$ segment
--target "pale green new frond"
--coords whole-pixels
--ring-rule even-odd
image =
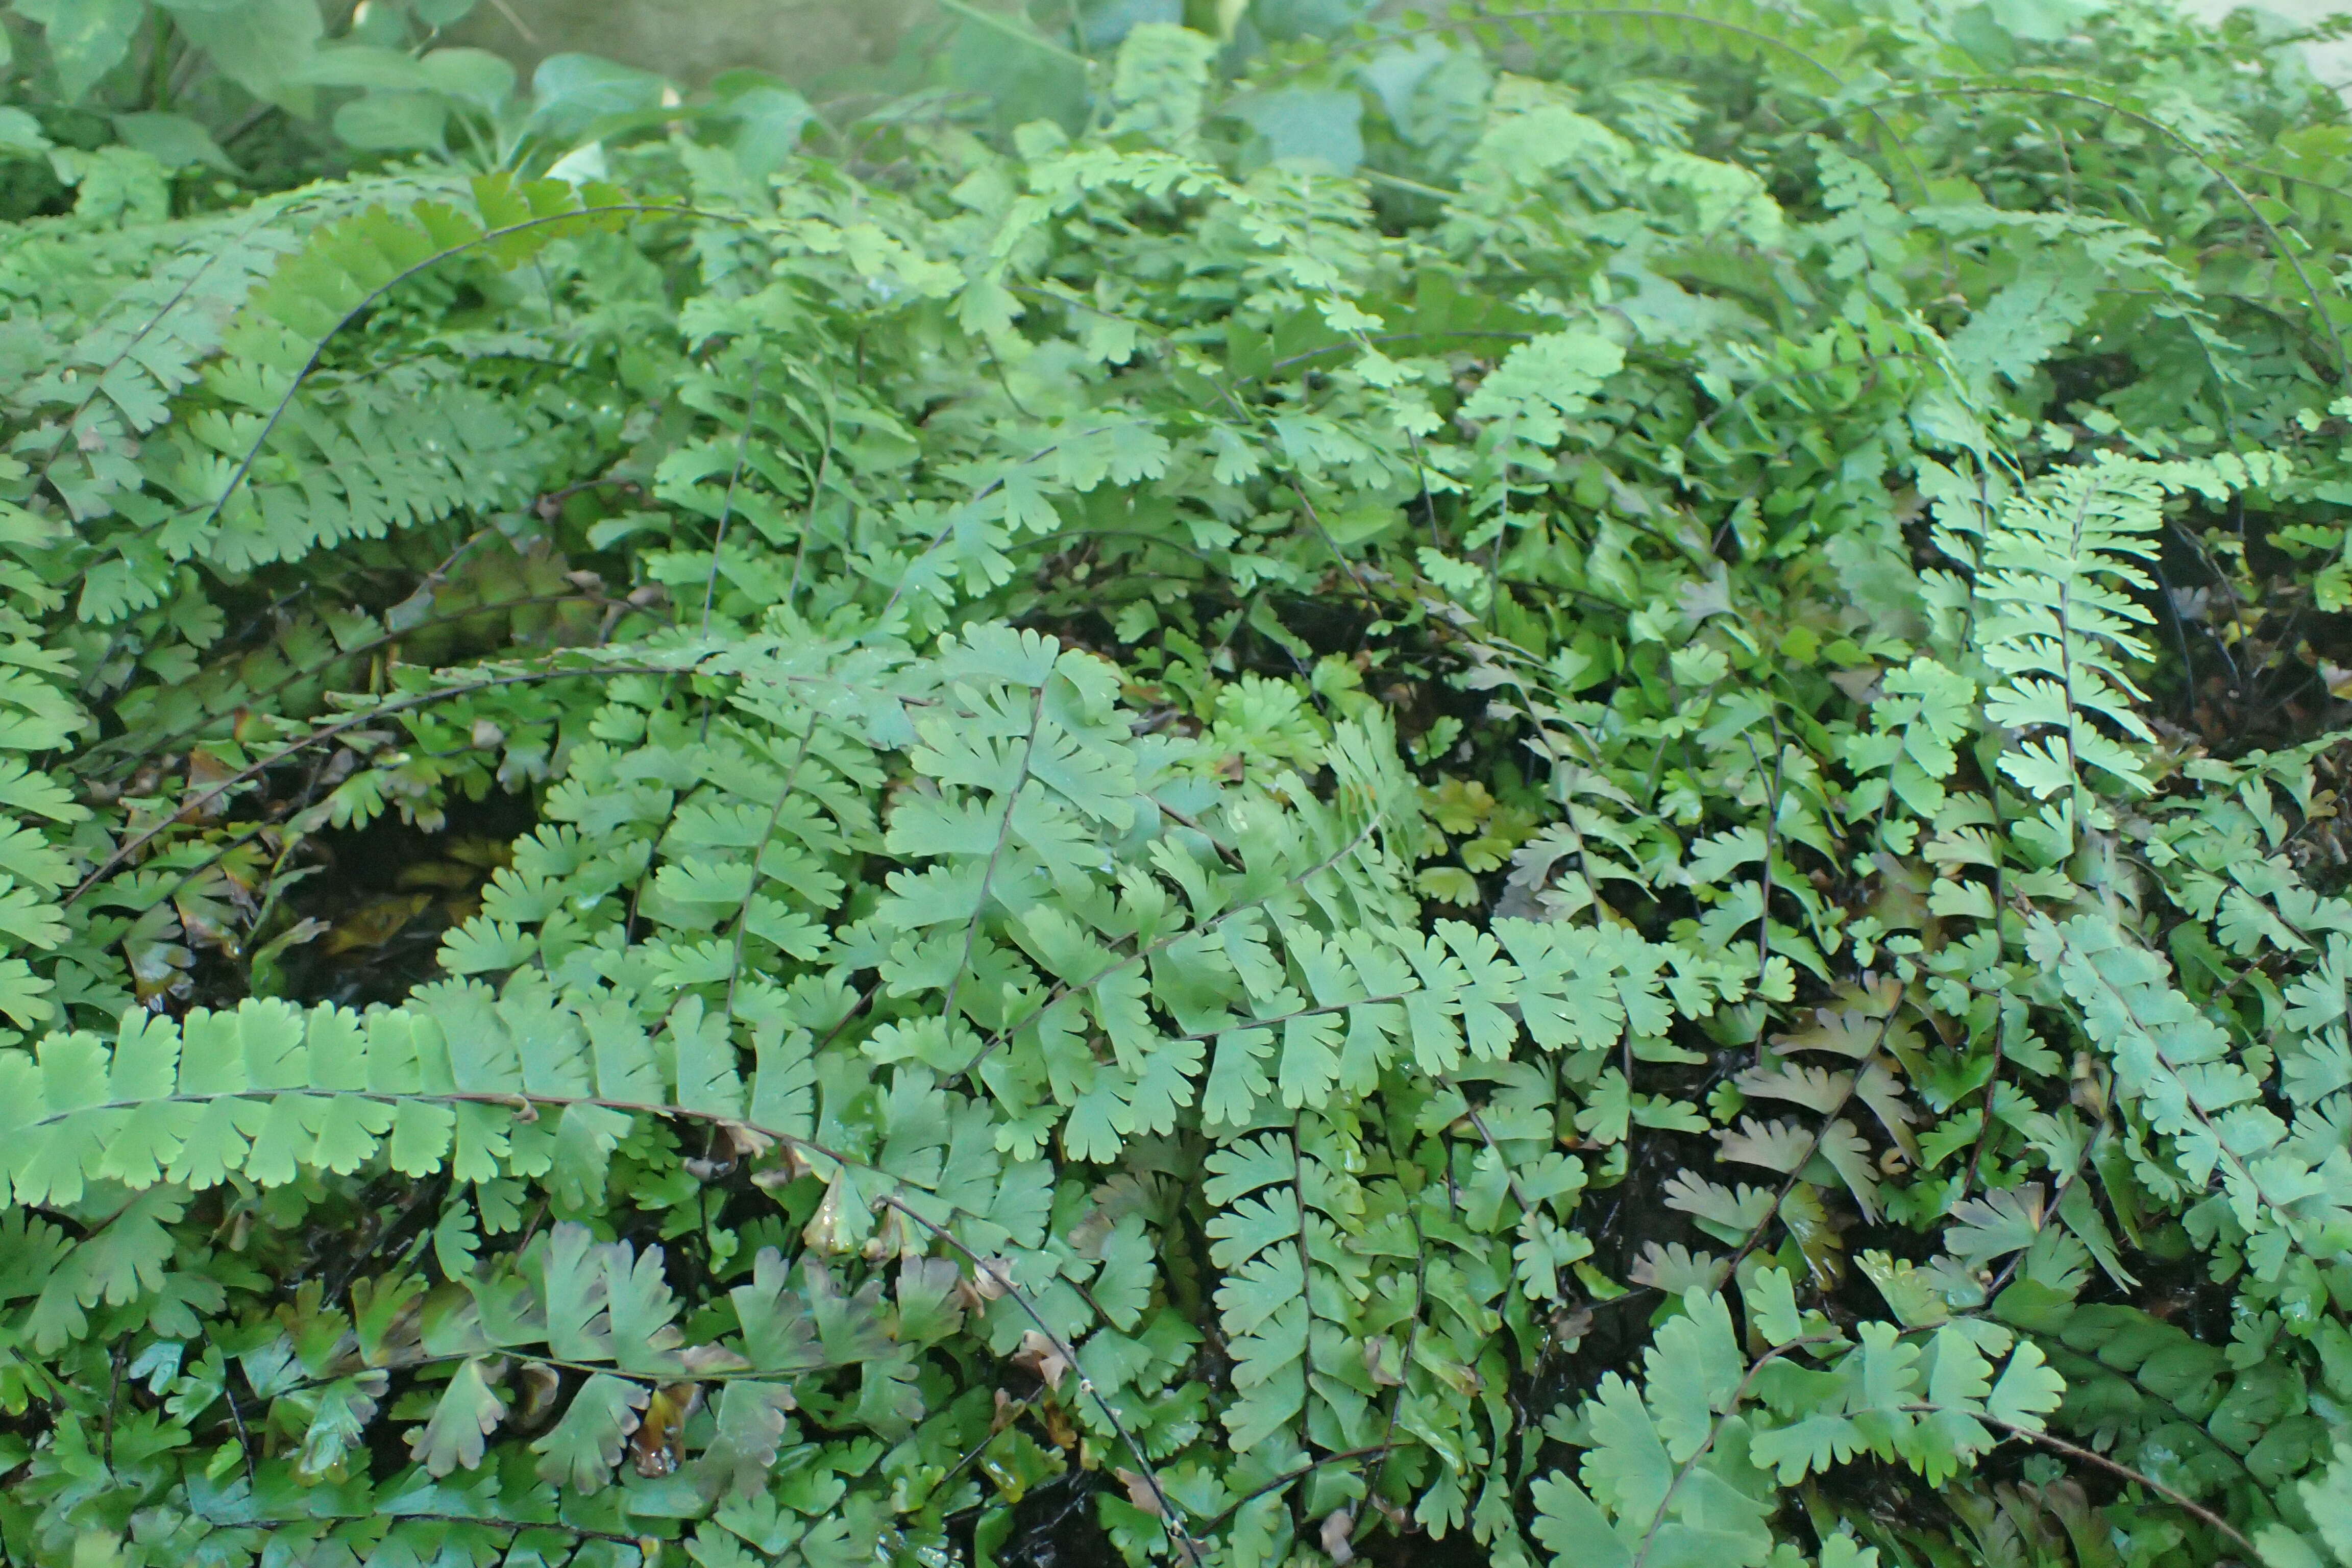
[[[1991,721],[2044,742],[2003,758],[2002,769],[2039,797],[2047,798],[2093,768],[2135,792],[2147,794],[2149,781],[2126,743],[2153,739],[2132,705],[2145,697],[2129,672],[2153,653],[2138,628],[2152,618],[2127,592],[2153,584],[2139,563],[2150,558],[2167,482],[2154,464],[2104,459],[2063,468],[2004,500],[1987,525],[1977,559],[1975,647],[1997,681],[1988,687],[1986,714]]]
[[[2113,1060],[2118,1089],[2140,1106],[2151,1131],[2170,1140],[2175,1167],[2192,1192],[2217,1181],[2229,1214],[2245,1237],[2255,1269],[2268,1277],[2283,1264],[2289,1247],[2332,1258],[2352,1239],[2352,1207],[2345,1200],[2352,1161],[2341,1148],[2317,1150],[2262,1101],[2261,1085],[2232,1053],[2228,1036],[2170,984],[2170,965],[2108,920],[2083,914],[2061,926],[2042,920],[2028,934],[2036,958],[2053,968],[2080,1013],[2084,1032]]]

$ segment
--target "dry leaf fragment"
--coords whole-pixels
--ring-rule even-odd
[[[1123,1468],[1115,1468],[1113,1473],[1125,1488],[1129,1500],[1133,1506],[1156,1517],[1162,1516],[1163,1511],[1159,1492],[1149,1478]]]
[[[751,1178],[754,1184],[766,1191],[774,1192],[810,1173],[812,1168],[794,1145],[787,1143],[782,1146],[779,1161],[776,1164],[755,1173]]]
[[[688,1347],[680,1352],[679,1360],[685,1370],[700,1377],[751,1370],[752,1363],[738,1352],[720,1344],[706,1343]]]
[[[656,1390],[647,1401],[640,1425],[630,1439],[636,1474],[650,1479],[674,1474],[683,1458],[683,1432],[686,1424],[701,1404],[701,1384],[690,1382],[667,1384]]]
[[[560,1374],[555,1367],[541,1362],[525,1362],[515,1374],[515,1401],[509,1416],[509,1426],[526,1436],[536,1432],[553,1415],[561,1385]]]
[[[1033,1373],[1048,1386],[1057,1388],[1063,1375],[1069,1368],[1070,1363],[1055,1341],[1038,1330],[1032,1329],[1024,1332],[1021,1344],[1011,1358],[1013,1363]]]
[[[774,1136],[742,1122],[724,1121],[717,1124],[738,1158],[756,1158],[776,1144]],[[792,1161],[798,1161],[795,1153]]]
[[[991,1257],[981,1258],[975,1268],[971,1288],[982,1302],[992,1301],[1005,1295],[1011,1287],[1012,1261],[1002,1258]]]
[[[1352,1512],[1343,1508],[1333,1511],[1323,1520],[1319,1531],[1319,1542],[1324,1552],[1339,1568],[1344,1568],[1352,1562],[1354,1555],[1351,1544],[1354,1519]]]

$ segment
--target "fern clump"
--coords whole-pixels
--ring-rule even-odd
[[[1387,17],[1324,36],[1264,0],[1209,33],[1107,13],[970,21],[1036,68],[992,105],[935,93],[780,144],[698,103],[586,120],[550,95],[475,167],[421,162],[171,217],[166,187],[21,225],[0,265],[9,385],[0,502],[0,1548],[21,1563],[1035,1563],[1057,1539],[1118,1561],[1265,1568],[1460,1550],[1503,1568],[2351,1563],[2352,927],[2344,839],[2347,472],[2339,108],[2248,30],[2212,35],[2155,9],[1787,12],[1748,3]]]

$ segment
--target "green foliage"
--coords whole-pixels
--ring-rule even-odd
[[[1260,0],[1185,16],[955,15],[971,54],[816,157],[751,110],[661,105],[657,85],[560,56],[529,107],[425,37],[320,46],[287,71],[349,139],[388,150],[469,128],[489,151],[202,210],[120,149],[78,153],[75,211],[19,225],[0,264],[8,442],[0,474],[0,1542],[11,1563],[701,1563],[1027,1562],[1065,1518],[1127,1563],[1316,1563],[1459,1541],[1499,1568],[2352,1562],[2352,903],[2343,895],[2347,473],[2341,110],[2283,58],[2142,8],[1784,11],[1746,3],[1347,19]],[[227,65],[256,9],[24,5],[60,93],[106,93],[171,27]],[[958,97],[956,72],[1018,58],[1003,99]]]
[[[1586,1447],[1579,1483],[1558,1472],[1533,1484],[1537,1537],[1566,1561],[1723,1563],[1762,1568],[1776,1553],[1769,1519],[1776,1479],[1784,1489],[1866,1452],[1905,1464],[1937,1486],[2008,1435],[2038,1433],[2065,1390],[2035,1347],[1989,1323],[1951,1321],[1915,1337],[1890,1322],[1863,1322],[1853,1342],[1837,1331],[1801,1332],[1789,1275],[1763,1268],[1748,1282],[1751,1338],[1768,1347],[1751,1365],[1739,1351],[1727,1308],[1715,1293],[1693,1293],[1645,1351],[1643,1388],[1612,1373],[1570,1426],[1555,1421],[1547,1430]],[[1834,1535],[1824,1540],[1824,1562],[1861,1557]],[[1831,1363],[1821,1369],[1801,1365],[1798,1357]],[[2009,1356],[1997,1375],[1988,1356]]]
[[[603,139],[683,120],[758,173],[782,164],[816,115],[802,94],[758,71],[732,71],[688,108],[659,77],[588,55],[562,51],[541,60],[526,85],[507,58],[453,40],[449,31],[475,9],[475,0],[385,0],[363,5],[323,5],[316,0],[19,0],[0,11],[0,72],[16,107],[0,111],[0,207],[10,218],[68,207],[89,217],[202,210],[239,200],[240,191],[281,189],[389,158],[419,157],[481,171],[555,165],[586,178],[601,164]]]

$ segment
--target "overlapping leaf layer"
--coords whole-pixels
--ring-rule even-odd
[[[2352,916],[2339,827],[2352,498],[2342,110],[2247,33],[2221,41],[2150,9],[1717,5],[1396,17],[1336,39],[1286,42],[1282,6],[1234,8],[1230,38],[1129,16],[1094,61],[1004,24],[1081,79],[1080,107],[995,135],[951,100],[918,100],[772,174],[681,126],[604,150],[612,184],[387,173],[171,224],[98,210],[24,228],[0,262],[9,438],[0,474],[0,1544],[25,1564],[1037,1563],[1054,1530],[1124,1560],[1263,1568],[1463,1549],[1503,1568],[2352,1562]]]

